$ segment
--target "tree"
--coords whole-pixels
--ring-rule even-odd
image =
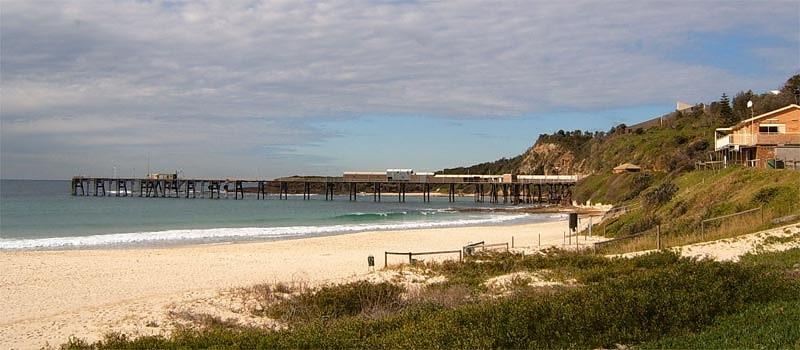
[[[746,119],[750,118],[754,114],[761,114],[754,110],[760,107],[756,97],[752,90],[748,90],[747,92],[739,92],[734,98],[732,102],[734,112],[738,120]],[[747,107],[748,101],[752,101],[756,106],[753,107],[753,109]]]
[[[736,117],[731,107],[730,100],[726,93],[723,93],[720,100],[718,104],[719,108],[720,118],[722,122],[726,125],[732,125],[740,121]]]
[[[789,103],[800,104],[800,73],[789,78],[781,90],[780,90],[782,94],[786,94],[795,98]]]

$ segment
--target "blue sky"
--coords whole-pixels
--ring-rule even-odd
[[[779,88],[790,76],[800,73],[800,2],[796,1],[412,1],[146,1],[0,1],[0,178],[64,179],[77,174],[111,176],[115,167],[120,175],[144,175],[148,167],[155,172],[181,170],[186,177],[274,177],[298,174],[335,175],[347,170],[380,170],[397,167],[431,171],[516,156],[529,148],[540,134],[563,130],[606,130],[620,123],[631,124],[673,111],[676,100],[690,103],[707,102],[748,89],[761,92]]]

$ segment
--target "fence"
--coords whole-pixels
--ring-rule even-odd
[[[463,256],[472,254],[477,249],[485,250],[500,247],[504,247],[506,251],[509,251],[509,243],[503,243],[487,244],[483,241],[475,243],[469,244],[463,247],[459,250],[429,251],[431,252],[391,252],[385,251],[384,262],[384,267],[388,267],[388,255],[398,255],[407,256],[409,264],[415,263],[414,256],[426,255],[459,254],[459,261],[463,261]]]
[[[633,234],[608,240],[594,243],[594,250],[596,251],[603,246],[630,239],[640,237],[647,234],[655,232],[657,235],[658,249],[661,249],[661,225],[657,225],[656,227]],[[701,221],[701,234],[704,235],[706,223],[730,218],[758,211],[760,212],[760,218],[763,223],[763,206],[760,207],[722,216],[712,218]]]
[[[446,251],[419,252],[385,252],[385,262],[384,267],[388,267],[388,255],[401,255],[408,256],[409,264],[413,264],[414,262],[413,256],[427,255],[448,254],[453,254],[458,253],[459,257],[459,261],[461,261],[463,257],[462,254],[462,250],[448,250]]]
[[[761,220],[763,223],[763,206],[760,207],[731,214],[712,218],[701,221],[701,234],[705,234],[705,223],[729,218],[750,213],[752,212],[759,211],[760,213]]]
[[[481,242],[470,244],[463,247],[462,249],[466,255],[472,254],[476,249],[480,249],[484,250],[499,247],[505,247],[505,251],[509,251],[509,243],[484,244],[486,243],[482,241]]]
[[[623,215],[637,208],[641,207],[641,203],[633,203],[633,204],[621,206],[614,207],[607,211],[604,215],[602,220],[604,221],[607,219],[618,216]]]
[[[593,247],[596,252],[600,248],[601,248],[605,245],[612,244],[617,242],[634,238],[642,236],[647,234],[654,230],[660,233],[660,226],[643,231],[633,234],[604,241],[593,243]]]
[[[725,168],[725,164],[724,161],[697,161],[695,164],[695,170],[720,170]]]

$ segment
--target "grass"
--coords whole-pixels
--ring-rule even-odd
[[[610,219],[595,227],[594,232],[604,232],[607,237],[620,237],[654,228],[660,221],[662,234],[662,247],[669,247],[734,237],[751,232],[772,228],[771,220],[783,216],[800,213],[800,178],[795,171],[758,169],[732,166],[726,169],[715,171],[697,171],[686,173],[671,179],[662,178],[651,186],[645,193],[660,185],[659,181],[671,181],[680,189],[669,201],[657,206],[639,206],[624,215]],[[604,252],[617,253],[656,249],[656,238],[654,229],[651,234],[606,246]],[[700,224],[704,220],[754,208],[762,208],[762,210],[738,216]],[[643,199],[637,197],[623,204],[634,203]],[[601,186],[593,182],[592,186]]]
[[[669,225],[662,225],[662,248],[666,248],[724,239],[733,238],[760,230],[768,229],[773,226],[763,223],[756,212],[738,217],[730,218],[720,225],[714,226],[709,225],[704,233],[698,232],[694,232],[686,234],[669,230]],[[616,254],[657,249],[657,237],[655,229],[651,229],[645,235],[611,244],[603,248],[601,253],[608,254]]]
[[[320,314],[331,317],[312,317],[281,330],[262,330],[215,323],[201,329],[180,329],[169,337],[144,337],[133,339],[117,334],[91,345],[74,338],[63,347],[80,349],[207,348],[538,348],[609,348],[621,344],[631,345],[674,338],[678,339],[711,332],[718,325],[743,313],[756,312],[761,305],[774,305],[773,311],[783,306],[787,316],[796,315],[784,305],[800,304],[800,277],[790,272],[800,255],[796,250],[763,258],[748,257],[741,263],[722,263],[682,258],[673,253],[661,252],[630,259],[613,259],[555,251],[540,255],[522,257],[511,254],[485,255],[459,263],[428,264],[425,268],[445,275],[448,281],[422,288],[419,295],[436,295],[436,298],[409,299],[409,292],[400,297],[392,287],[363,283],[327,287],[312,295],[296,298],[305,307],[329,310]],[[549,271],[554,278],[574,278],[580,286],[569,288],[524,289],[528,282],[521,278],[511,284],[523,291],[504,298],[481,298],[481,287],[488,278],[519,271]],[[464,297],[470,301],[445,307],[429,300]],[[373,318],[363,311],[379,304],[392,311]],[[776,343],[768,343],[779,347],[793,346],[791,337],[784,337]],[[796,323],[776,321],[775,329],[791,329]],[[770,320],[781,314],[766,312],[763,317]],[[399,301],[407,307],[391,309]]]
[[[731,349],[735,348],[748,349],[770,349],[789,348],[800,349],[800,301],[778,301],[765,304],[752,305],[744,311],[717,319],[711,327],[700,333],[683,336],[665,338],[643,344],[636,347],[643,349]]]
[[[401,303],[400,296],[404,291],[403,287],[386,282],[374,284],[364,281],[357,281],[341,285],[325,286],[317,290],[308,290],[301,293],[296,296],[279,301],[267,308],[264,314],[290,324],[300,324],[315,321],[321,321],[348,316],[362,315],[369,316],[384,314],[400,307]]]
[[[675,336],[666,337],[636,346],[645,349],[656,349],[745,348],[749,349],[786,348],[800,349],[800,299],[774,301],[751,305],[739,312],[717,318],[711,326],[700,332]],[[800,280],[800,249],[792,249],[787,251],[756,254],[748,254],[742,257],[740,264],[771,271],[782,271],[788,279],[796,281]]]

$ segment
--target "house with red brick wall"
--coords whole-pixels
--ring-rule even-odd
[[[796,103],[791,105],[744,120],[730,127],[724,128],[716,128],[715,133],[715,151],[721,154],[726,164],[732,163],[764,168],[778,168],[786,166],[798,169],[797,165],[800,161],[800,107]]]

